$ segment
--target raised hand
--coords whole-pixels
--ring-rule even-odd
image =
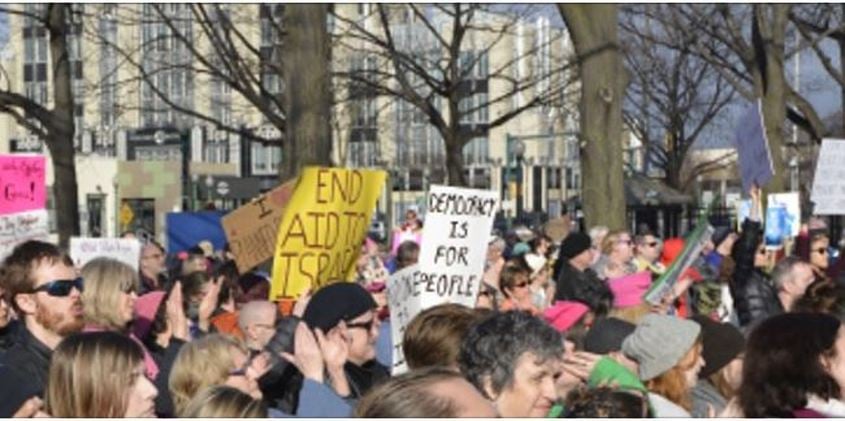
[[[602,356],[588,352],[578,351],[580,352],[569,353],[564,357],[563,366],[564,370],[584,381],[588,379],[591,373]]]
[[[332,330],[328,335],[324,335],[320,329],[316,329],[316,337],[319,344],[328,373],[333,387],[339,396],[347,396],[352,392],[345,374],[344,366],[348,358],[349,350],[349,345],[343,333],[344,330],[342,325],[341,328]],[[344,326],[344,321],[340,323]]]
[[[199,318],[198,322],[200,329],[205,332],[208,332],[210,325],[210,319],[212,314],[217,307],[219,294],[223,281],[223,277],[221,276],[213,279],[209,282],[210,286],[207,292],[199,304]]]
[[[292,315],[301,318],[312,296],[310,286],[302,292],[297,300],[294,305],[292,311]]]
[[[306,323],[300,322],[297,326],[294,335],[294,355],[283,351],[280,356],[295,366],[302,373],[304,377],[322,383],[324,379],[324,368],[325,366],[322,352],[315,337]]]
[[[169,324],[172,337],[185,341],[189,340],[189,329],[187,317],[184,310],[183,303],[183,296],[181,283],[177,281],[174,284],[166,303],[166,310],[167,320]]]

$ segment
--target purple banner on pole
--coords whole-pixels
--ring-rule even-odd
[[[774,174],[773,164],[764,126],[761,103],[759,99],[754,105],[750,107],[740,120],[735,132],[735,139],[739,160],[743,189],[746,193],[754,183],[761,188],[770,181]]]

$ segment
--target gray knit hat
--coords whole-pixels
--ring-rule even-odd
[[[641,380],[648,381],[668,371],[679,362],[695,343],[702,328],[697,323],[671,316],[650,314],[645,316],[632,334],[626,338],[622,345],[622,350],[625,355],[637,361],[639,365],[638,373]]]

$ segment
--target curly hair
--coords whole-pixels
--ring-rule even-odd
[[[841,323],[838,319],[828,315],[804,313],[788,313],[775,316],[765,320],[752,331],[747,344],[742,381],[738,395],[739,403],[746,417],[791,417],[794,410],[805,408],[808,394],[813,394],[822,399],[839,398],[840,387],[823,366],[822,359],[835,356],[834,346]]]
[[[636,391],[607,387],[590,388],[584,387],[579,387],[570,392],[566,400],[565,411],[561,414],[561,418],[647,418],[651,417],[648,401],[646,397]]]
[[[532,353],[542,362],[561,358],[564,354],[563,338],[561,334],[545,322],[524,312],[513,311],[502,313],[496,313],[474,325],[464,339],[458,358],[459,367],[464,376],[480,391],[486,395],[484,384],[485,379],[489,379],[493,392],[498,393],[512,385],[514,380],[514,372],[518,360],[524,353]]]

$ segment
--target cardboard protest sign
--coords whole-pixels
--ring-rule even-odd
[[[138,272],[141,249],[141,243],[136,239],[72,237],[70,240],[70,255],[76,266],[80,268],[93,259],[100,257],[106,257],[114,259],[124,263],[130,266]]]
[[[373,211],[387,176],[384,171],[317,167],[308,167],[303,170],[280,223],[274,256],[273,271],[270,299],[298,297],[305,288],[311,286],[313,291],[332,282],[349,280],[354,274],[362,243],[369,228]]]
[[[714,229],[710,224],[706,223],[706,219],[700,218],[697,227],[689,237],[685,240],[684,247],[681,253],[670,266],[666,271],[651,287],[644,296],[644,301],[658,306],[666,295],[680,279],[681,275],[691,266],[700,255],[701,251],[706,243],[712,236]]]
[[[799,234],[800,226],[800,200],[798,192],[792,193],[768,194],[764,236],[766,245],[772,247],[777,247],[781,246],[786,238],[791,237],[795,237]]]
[[[735,138],[744,193],[748,191],[754,183],[761,188],[770,181],[774,174],[774,169],[765,129],[762,111],[762,102],[758,100],[746,113],[740,120],[735,132]]]
[[[418,265],[414,265],[403,269],[391,275],[387,283],[387,294],[390,311],[391,334],[393,350],[392,355],[392,375],[403,374],[408,368],[405,362],[402,347],[404,333],[411,320],[422,311],[422,305],[418,279],[419,275]]]
[[[5,259],[18,244],[31,240],[49,241],[49,231],[48,214],[45,209],[37,210],[0,215],[0,260]]]
[[[424,307],[447,302],[461,304],[474,308],[484,270],[485,257],[498,201],[497,192],[491,191],[440,186],[432,186],[428,194],[428,211],[423,231],[423,240],[418,261],[420,270],[419,280]]]
[[[845,214],[845,164],[845,141],[838,139],[823,139],[818,156],[810,200],[814,203],[813,214],[818,215],[840,215]]]
[[[295,180],[291,180],[260,196],[251,202],[240,207],[222,218],[221,222],[240,273],[244,273],[259,265],[273,256],[280,222],[282,217],[283,211],[291,196],[295,185]]]
[[[45,156],[0,155],[0,194],[0,214],[7,214],[42,209],[46,207],[45,170]]]
[[[204,211],[202,212],[183,212],[167,213],[166,220],[167,248],[169,252],[176,253],[190,249],[202,241],[210,241],[216,250],[221,250],[225,244],[226,238],[221,223],[222,213],[217,211]]]

